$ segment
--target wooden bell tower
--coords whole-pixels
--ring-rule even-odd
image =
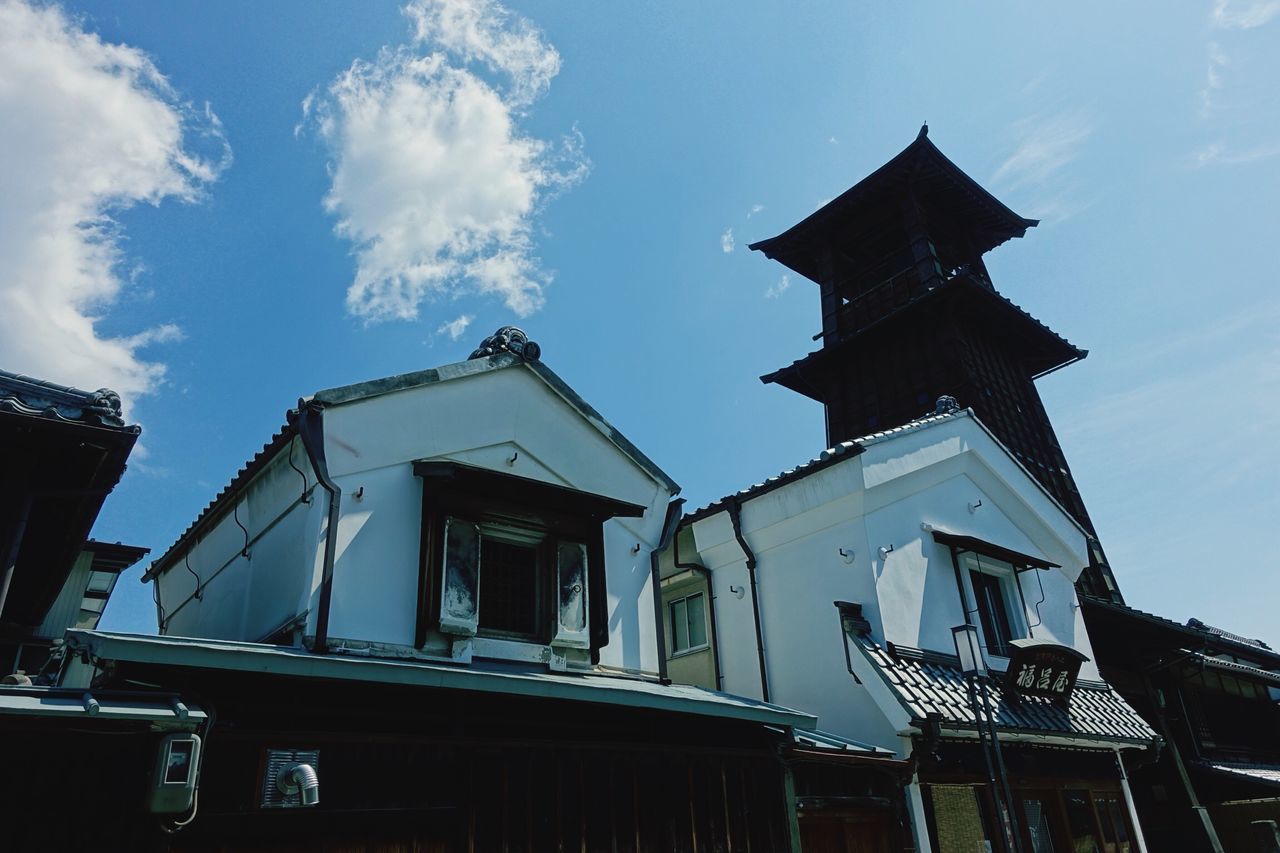
[[[1124,602],[1033,381],[1088,355],[995,291],[982,255],[1039,223],[1017,215],[947,159],[928,138],[926,126],[906,149],[862,181],[784,233],[749,246],[819,285],[822,313],[821,348],[786,367],[761,377],[824,403],[829,445],[900,425],[930,413],[936,398],[948,394],[972,409],[1047,490],[1090,532],[1091,564],[1076,583],[1082,592]]]

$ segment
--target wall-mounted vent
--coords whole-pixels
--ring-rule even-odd
[[[303,808],[304,804],[301,790],[295,790],[291,793],[285,793],[279,784],[280,776],[298,764],[308,765],[318,773],[319,769],[319,750],[268,749],[266,755],[260,803],[261,808]]]

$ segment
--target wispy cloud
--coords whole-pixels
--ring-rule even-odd
[[[181,333],[171,324],[121,337],[106,337],[98,328],[139,266],[130,264],[123,250],[124,232],[112,216],[140,203],[156,205],[168,199],[195,201],[229,164],[230,154],[216,116],[206,105],[203,111],[183,102],[152,60],[138,48],[106,42],[56,6],[4,0],[0,4],[0,188],[0,348],[0,365],[62,383],[89,387],[110,386],[128,401],[154,390],[164,377],[165,364],[142,357],[145,347],[176,340]]]
[[[1075,182],[1064,176],[1070,163],[1076,160],[1093,131],[1092,121],[1080,112],[1068,112],[1052,116],[1032,116],[1014,123],[1013,132],[1017,140],[1016,147],[993,174],[992,181],[1008,191],[1023,190],[1030,198],[1031,212],[1040,218],[1062,220],[1068,218],[1087,206],[1075,197]]]
[[[442,323],[437,330],[437,334],[447,334],[451,340],[456,341],[463,335],[474,319],[474,316],[469,314],[463,314],[453,320]]]
[[[1200,93],[1201,105],[1201,116],[1206,119],[1213,113],[1216,105],[1215,96],[1223,87],[1223,69],[1230,64],[1229,57],[1217,42],[1210,41],[1207,47],[1208,55],[1208,64],[1205,81]]]
[[[747,214],[747,218],[748,220],[753,216],[761,212],[765,209],[763,205],[758,203],[753,205],[750,209]]]
[[[1280,0],[1246,0],[1242,2],[1232,2],[1232,0],[1215,0],[1211,12],[1211,20],[1216,27],[1224,29],[1251,29],[1265,25],[1280,13]]]
[[[1062,169],[1078,157],[1081,148],[1093,132],[1092,123],[1080,113],[1067,113],[1049,117],[1033,116],[1015,123],[1014,131],[1018,139],[1017,147],[994,173],[993,180],[1014,188],[1030,185],[1045,185],[1058,176]]]
[[[790,288],[791,280],[789,275],[782,275],[776,284],[772,285],[765,291],[764,296],[770,299],[775,299],[779,297]]]
[[[411,43],[383,49],[373,61],[357,60],[322,92],[303,103],[304,118],[313,121],[333,154],[332,184],[323,204],[338,217],[336,232],[354,242],[357,270],[345,297],[348,311],[367,322],[417,318],[422,303],[434,297],[471,293],[499,297],[516,315],[525,316],[541,307],[550,277],[536,257],[533,235],[536,216],[545,202],[585,177],[588,167],[576,129],[556,145],[524,134],[519,125],[535,100],[547,91],[560,66],[560,56],[533,25],[492,0],[415,0],[404,8],[412,29]]]
[[[729,253],[733,252],[735,248],[735,244],[732,227],[725,230],[720,237],[720,244],[721,248],[724,253]]]
[[[1239,151],[1231,150],[1224,141],[1217,141],[1206,146],[1194,155],[1194,164],[1198,169],[1210,166],[1237,166],[1246,165],[1269,159],[1280,155],[1280,144],[1262,145]]]

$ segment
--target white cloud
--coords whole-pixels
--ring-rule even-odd
[[[1211,20],[1216,27],[1224,29],[1252,29],[1266,24],[1280,12],[1280,0],[1247,0],[1239,3],[1228,0],[1215,0],[1211,12]]]
[[[437,330],[437,334],[447,334],[453,342],[458,340],[474,320],[474,316],[469,314],[464,314],[450,321],[441,324]]]
[[[735,244],[732,227],[726,229],[720,238],[720,245],[724,253],[730,253],[734,251]]]
[[[357,269],[345,301],[349,311],[367,322],[416,318],[423,302],[434,297],[472,293],[497,296],[520,317],[539,309],[549,277],[534,254],[533,225],[541,204],[583,178],[588,167],[576,129],[557,146],[524,134],[517,124],[531,103],[546,90],[561,64],[558,53],[533,26],[491,0],[416,0],[404,8],[413,28],[412,44],[384,48],[373,61],[357,60],[319,95],[304,102],[304,119],[313,120],[332,153],[332,184],[323,203],[338,219],[335,231],[354,242]]]
[[[1206,118],[1215,110],[1215,93],[1223,88],[1222,70],[1231,63],[1228,56],[1216,42],[1209,42],[1208,47],[1208,65],[1205,82],[1201,90],[1201,116]]]
[[[790,286],[791,280],[789,275],[782,275],[777,283],[769,287],[765,292],[765,297],[771,299],[776,299],[786,292]]]
[[[761,212],[765,209],[763,204],[754,204],[750,209],[747,214],[747,218],[748,220],[753,216]]]
[[[1195,166],[1199,168],[1214,165],[1233,166],[1246,165],[1275,157],[1280,155],[1280,144],[1258,146],[1241,151],[1230,150],[1224,142],[1219,141],[1210,144],[1196,153],[1194,157]]]
[[[1045,185],[1078,156],[1080,148],[1093,132],[1090,122],[1081,114],[1063,114],[1047,118],[1035,116],[1016,122],[1013,129],[1018,138],[1017,148],[994,173],[993,180],[1012,188],[1030,185]]]
[[[839,140],[835,136],[831,136],[828,140],[829,144],[834,145],[839,145]]]
[[[181,333],[171,324],[123,337],[106,337],[97,329],[132,274],[121,246],[122,233],[112,214],[140,203],[158,204],[169,197],[191,202],[229,164],[230,154],[216,117],[206,105],[202,114],[181,101],[150,58],[135,47],[105,42],[55,6],[31,6],[21,0],[0,0],[0,207],[0,366],[59,382],[91,388],[109,386],[129,400],[153,390],[164,376],[164,364],[142,359],[142,348],[178,339]],[[214,152],[208,156],[194,152],[197,147]]]

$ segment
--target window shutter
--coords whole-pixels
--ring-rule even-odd
[[[472,637],[477,631],[479,603],[478,599],[481,539],[478,525],[463,519],[450,517],[445,521],[444,550],[444,566],[439,625],[442,632]]]
[[[588,558],[586,544],[563,541],[558,543],[556,551],[557,629],[552,644],[587,649],[591,644],[588,630],[587,569]]]

